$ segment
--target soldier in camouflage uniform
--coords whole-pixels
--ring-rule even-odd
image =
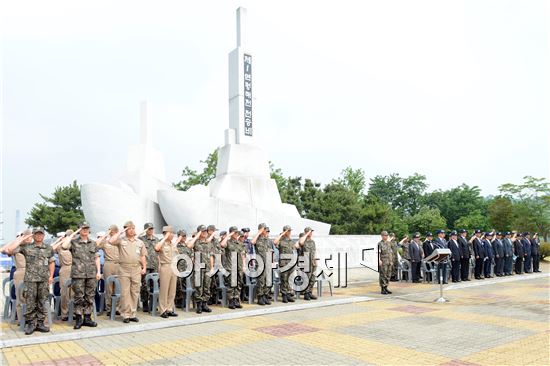
[[[392,259],[393,263],[397,264],[398,262],[398,247],[399,247],[394,233],[390,233],[389,236],[389,240],[391,243],[392,255]],[[393,265],[391,274],[390,278],[390,281],[394,282],[398,281],[397,274],[397,265]]]
[[[199,315],[202,311],[209,312],[213,311],[208,306],[207,302],[210,297],[211,278],[208,273],[214,265],[214,259],[212,246],[208,239],[207,228],[203,225],[199,225],[197,228],[197,232],[193,238],[189,243],[188,246],[194,250],[195,268],[195,279],[194,283],[195,289],[196,311]],[[201,262],[205,264],[205,268],[198,271],[196,266]]]
[[[55,268],[55,261],[53,249],[43,243],[44,235],[44,228],[38,227],[33,229],[33,237],[34,243],[21,246],[23,241],[16,242],[5,250],[9,255],[20,254],[24,256],[26,263],[26,268],[24,280],[25,287],[24,294],[27,308],[25,315],[25,334],[30,335],[36,330],[42,332],[49,332],[49,327],[44,326],[44,321],[47,314],[46,301],[48,300],[49,288],[49,284],[53,284],[53,279]]]
[[[145,279],[146,275],[150,273],[158,273],[158,257],[157,253],[154,249],[159,240],[154,234],[154,225],[151,223],[145,223],[144,226],[145,234],[137,238],[142,241],[145,245],[147,253],[147,268],[146,273],[142,275],[141,281],[140,296],[143,306],[142,308],[144,312],[149,312],[149,306],[148,302],[149,296]]]
[[[283,255],[292,255],[294,251],[299,250],[299,243],[295,243],[291,238],[291,226],[285,225],[282,232],[277,239],[274,240],[275,245],[277,245],[279,249],[280,256],[279,263],[279,267],[281,270],[281,284],[282,302],[285,303],[290,302],[294,302],[292,295],[292,290],[289,281],[290,276],[294,270],[294,265],[287,270],[283,271],[283,267],[284,267],[290,264],[292,260],[287,258],[283,258]]]
[[[316,245],[314,240],[312,239],[313,229],[307,226],[304,230],[304,235],[300,238],[299,243],[303,250],[303,255],[308,255],[308,266],[306,274],[308,279],[308,285],[304,292],[304,300],[316,300],[317,298],[312,292],[312,290],[316,280],[316,276],[315,273],[317,264],[316,261]]]
[[[378,244],[379,270],[379,281],[381,288],[381,294],[391,294],[392,292],[388,290],[388,284],[393,265],[393,256],[392,243],[388,239],[388,235],[387,231],[382,231],[381,234],[382,240]]]
[[[101,277],[99,253],[95,242],[89,238],[89,231],[90,225],[86,222],[79,224],[79,230],[67,237],[62,244],[62,248],[71,252],[72,256],[71,274],[72,280],[72,284],[71,288],[74,295],[74,302],[75,322],[74,329],[79,329],[83,326],[96,327],[97,323],[91,320],[91,316],[95,302],[95,293],[98,281]],[[75,239],[76,233],[80,233],[79,237]]]
[[[271,305],[269,298],[270,289],[268,287],[266,282],[267,272],[271,270],[267,258],[272,255],[272,249],[271,251],[272,244],[269,238],[269,232],[266,230],[267,226],[264,222],[258,225],[258,231],[254,238],[250,241],[255,247],[257,256],[261,257],[264,263],[264,267],[262,273],[256,278],[257,298],[258,305]]]
[[[225,252],[223,257],[224,261],[223,266],[229,273],[226,278],[226,284],[228,288],[229,309],[242,308],[239,300],[242,287],[243,287],[242,277],[243,271],[243,263],[245,262],[246,250],[242,242],[238,240],[243,234],[236,226],[229,227],[229,234],[224,237],[220,244],[221,247]],[[233,287],[232,280],[233,269],[237,271],[236,278],[236,283]],[[233,263],[234,255],[233,253],[236,253],[236,263]]]
[[[178,236],[176,241],[177,245],[176,247],[180,255],[187,255],[193,261],[193,250],[187,247],[186,243],[187,239],[187,234],[185,230],[179,230],[177,233]],[[176,289],[176,293],[175,302],[178,307],[182,304],[185,297],[186,283],[186,278],[178,276]],[[192,271],[192,268],[187,269],[187,262],[184,260],[180,260],[177,265],[178,271],[180,272],[184,272],[188,270]],[[191,279],[191,285],[193,282],[193,274],[188,275]]]
[[[214,236],[216,229],[215,225],[209,225],[207,228],[207,236],[210,241],[213,253],[214,256],[219,255],[223,256],[223,252],[220,246],[220,240]],[[207,305],[217,304],[221,303],[218,296],[218,290],[219,284],[218,275],[211,277],[210,286],[210,297],[208,300]]]

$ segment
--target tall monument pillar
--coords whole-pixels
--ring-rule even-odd
[[[246,9],[240,6],[236,11],[236,31],[237,47],[228,55],[229,95],[229,125],[230,131],[226,135],[226,143],[249,144],[254,143],[253,99],[252,84],[252,55],[246,48]]]

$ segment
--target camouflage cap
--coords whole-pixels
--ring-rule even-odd
[[[162,230],[163,233],[169,232],[173,233],[174,231],[172,226],[168,225],[166,226],[164,226]]]
[[[236,226],[231,226],[229,229],[229,233],[232,233],[239,230],[238,229]]]
[[[85,228],[90,228],[90,224],[87,222],[85,221],[81,223],[78,226],[78,228],[82,229]]]
[[[267,225],[264,223],[260,223],[258,226],[258,230],[264,229]]]
[[[387,231],[383,231],[379,234],[382,236],[388,236],[388,232]]]
[[[145,223],[144,226],[144,230],[150,229],[155,227],[154,226],[153,223],[152,223],[148,222],[150,223]]]
[[[306,227],[304,230],[305,234],[306,233],[314,231],[311,227]]]
[[[299,233],[299,238],[303,237],[305,234],[306,233]]]
[[[237,233],[239,237],[244,235],[243,231],[239,230],[235,232]]]
[[[241,231],[243,233],[249,233],[251,231],[250,228],[242,228]]]
[[[180,236],[187,236],[187,234],[185,230],[178,230],[177,235]]]
[[[33,235],[34,234],[39,232],[43,234],[45,233],[45,231],[42,227],[38,226],[39,227],[34,227],[32,231]]]
[[[205,225],[199,225],[197,228],[197,232],[200,232],[207,231],[207,229]]]
[[[283,232],[287,231],[291,231],[292,229],[289,225],[285,225],[283,228]]]
[[[207,230],[208,231],[216,231],[217,229],[215,225],[208,225]]]
[[[227,233],[227,231],[221,231],[220,234],[220,236],[225,236]]]
[[[270,228],[269,227],[265,227],[265,231],[268,232],[270,232]]]
[[[135,228],[135,224],[130,220],[130,221],[125,222],[123,226],[123,228],[131,227]]]

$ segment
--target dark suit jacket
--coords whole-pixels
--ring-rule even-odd
[[[488,257],[490,259],[494,258],[494,254],[491,242],[489,240],[485,239],[484,238],[483,243],[486,253],[486,257]]]
[[[424,252],[426,258],[427,257],[432,254],[435,248],[434,244],[430,241],[429,240],[425,240],[423,244],[423,248]]]
[[[505,238],[503,239],[504,249],[504,254],[509,257],[513,255],[514,252],[513,245],[510,238]]]
[[[451,260],[454,261],[460,261],[461,257],[460,252],[460,248],[459,243],[453,240],[449,240],[448,243],[448,247],[451,251]]]
[[[470,258],[469,244],[466,238],[459,236],[458,239],[459,246],[460,248],[460,252],[461,258],[466,258],[464,259]]]
[[[520,239],[516,239],[516,240],[514,243],[514,254],[518,257],[523,258],[524,256],[524,249],[523,244]]]
[[[531,254],[531,243],[530,239],[524,238],[523,237],[522,244],[523,242],[524,253],[528,256],[532,255]]]
[[[480,239],[476,237],[473,241],[474,252],[476,257],[478,257],[481,259],[485,258],[486,257],[486,253],[485,248],[481,240],[482,239]]]
[[[502,241],[498,239],[495,239],[492,243],[493,250],[495,255],[495,257],[502,258],[504,257],[504,246]]]
[[[446,240],[438,237],[434,241],[435,247],[443,249],[448,248],[448,245]]]
[[[532,238],[530,239],[531,243],[531,254],[534,255],[540,255],[540,241],[541,240]]]
[[[422,260],[421,251],[421,246],[413,241],[414,242],[409,243],[409,252],[410,260],[414,262],[419,262]]]

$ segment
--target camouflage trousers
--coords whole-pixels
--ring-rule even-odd
[[[240,297],[241,291],[243,287],[243,277],[240,271],[237,275],[237,282],[236,286],[232,286],[231,281],[231,272],[229,272],[228,276],[225,277],[225,283],[228,290],[227,291],[228,296],[227,294],[228,299],[234,299],[238,300]]]
[[[291,268],[284,272],[281,271],[280,277],[281,283],[281,294],[284,295],[288,295],[292,294],[292,289],[290,285],[289,280],[291,275],[294,271],[294,267]],[[287,265],[288,265],[288,259],[287,261],[281,260],[280,262],[280,266],[281,268]]]
[[[74,295],[74,311],[75,315],[88,315],[92,314],[93,310],[93,306],[95,306],[95,294],[96,290],[97,282],[95,278],[73,278],[71,287]]]
[[[48,299],[49,289],[48,281],[40,282],[33,282],[25,281],[25,286],[24,295],[27,307],[25,315],[26,323],[29,324],[43,323],[47,314],[47,309],[45,304]]]
[[[387,288],[392,271],[393,267],[390,262],[388,263],[384,262],[382,266],[379,267],[379,282],[382,289]]]
[[[268,296],[270,293],[270,289],[267,285],[267,271],[269,271],[268,265],[267,265],[265,261],[265,257],[261,256],[264,261],[264,268],[261,274],[257,277],[256,278],[256,286],[258,299],[259,298],[263,296]]]
[[[315,276],[316,267],[314,266],[310,266],[309,271],[310,272],[305,272],[308,283],[308,285],[304,292],[307,293],[311,293],[316,281],[316,274]]]
[[[152,268],[147,268],[146,273],[142,275],[141,276],[140,298],[143,303],[148,302],[149,296],[148,288],[147,284],[145,280],[146,275],[152,273],[157,273],[156,269]],[[153,287],[152,280],[150,280],[150,285],[151,289]]]
[[[194,295],[196,301],[202,301],[207,302],[210,297],[210,290],[212,278],[206,274],[210,269],[205,269],[200,271],[200,273],[196,273],[195,276],[200,276],[200,284],[198,287],[193,283],[195,287],[195,291]]]

